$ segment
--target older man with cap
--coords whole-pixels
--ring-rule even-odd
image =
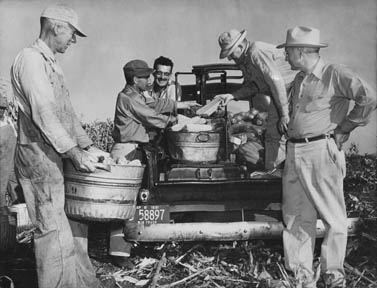
[[[87,226],[79,222],[68,220],[64,210],[64,186],[62,157],[71,159],[76,169],[86,172],[95,172],[94,164],[98,159],[90,153],[85,153],[85,149],[97,153],[98,151],[91,146],[92,142],[87,136],[74,112],[69,96],[62,69],[56,58],[56,53],[64,53],[70,45],[76,43],[76,36],[85,36],[78,24],[78,17],[75,11],[65,6],[50,6],[43,11],[40,18],[41,28],[39,37],[32,46],[24,49],[17,55],[11,69],[12,84],[19,104],[19,111],[18,122],[19,135],[15,159],[16,172],[23,190],[28,211],[32,222],[37,228],[34,235],[34,242],[39,288],[45,288],[70,287],[74,288],[91,287],[101,287],[87,253]]]
[[[231,94],[222,94],[215,96],[222,99],[225,105],[232,100],[251,100],[254,96],[262,94],[272,97],[272,101],[268,108],[268,115],[265,139],[265,166],[266,170],[271,170],[277,167],[285,158],[285,142],[281,135],[286,132],[288,120],[288,106],[287,91],[296,73],[290,69],[289,65],[285,62],[283,53],[277,49],[274,45],[262,42],[249,42],[246,38],[246,30],[240,31],[233,29],[220,35],[218,40],[221,50],[220,55],[220,59],[227,58],[234,61],[243,73],[244,81],[242,87]]]
[[[113,136],[114,142],[111,153],[112,158],[119,163],[136,159],[142,160],[142,145],[149,142],[149,138],[148,131],[152,128],[157,128],[162,129],[177,121],[176,114],[176,101],[166,97],[155,99],[151,97],[146,97],[143,92],[151,89],[153,82],[152,74],[154,70],[148,66],[145,61],[136,59],[127,63],[123,68],[126,84],[125,88],[118,94],[115,111]],[[123,224],[113,223],[110,238],[110,242],[109,253],[112,257],[113,263],[119,266],[127,266],[128,262],[127,257],[130,257],[130,244],[123,240]]]
[[[320,30],[309,27],[295,27],[288,30],[285,43],[276,48],[285,48],[286,58],[292,68],[299,71],[294,80],[290,108],[290,119],[287,132],[288,141],[287,148],[287,156],[283,176],[283,216],[286,227],[283,234],[286,267],[293,271],[299,284],[304,288],[315,287],[319,271],[313,271],[313,256],[316,233],[317,216],[323,221],[326,231],[322,244],[320,265],[326,287],[345,287],[345,274],[343,266],[345,256],[347,237],[347,217],[343,191],[343,179],[345,175],[345,156],[341,146],[347,141],[352,130],[367,123],[372,111],[376,108],[376,95],[360,77],[344,66],[326,63],[319,55],[319,50],[329,45],[320,42]],[[355,105],[348,114],[351,100]]]

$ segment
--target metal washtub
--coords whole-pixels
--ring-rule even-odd
[[[167,134],[169,152],[171,157],[177,162],[186,163],[199,162],[214,163],[216,162],[220,146],[220,133],[214,132],[183,132],[177,131],[177,132],[169,130]]]
[[[99,221],[108,221],[117,219],[122,220],[128,219],[133,217],[136,207],[136,201],[142,180],[145,166],[114,165],[110,172],[97,169],[95,173],[84,173],[76,170],[70,160],[65,160],[64,165],[65,191],[65,210],[67,215],[74,218]]]

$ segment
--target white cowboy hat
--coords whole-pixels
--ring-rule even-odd
[[[299,26],[297,26],[292,28],[287,31],[286,42],[277,46],[277,48],[290,47],[316,47],[321,48],[326,47],[329,45],[325,43],[320,43],[320,31],[317,29],[309,27]]]

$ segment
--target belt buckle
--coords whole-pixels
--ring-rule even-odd
[[[308,138],[304,138],[305,142],[308,143],[310,142]]]

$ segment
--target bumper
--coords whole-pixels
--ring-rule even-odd
[[[126,223],[125,228],[125,239],[129,241],[152,242],[177,241],[230,241],[241,240],[264,239],[281,238],[284,227],[282,222],[271,222],[244,221],[240,222],[216,223],[215,222],[183,223],[174,223],[154,224],[146,226],[142,224],[132,223]],[[359,218],[348,218],[348,236],[355,235],[359,222]],[[325,232],[325,228],[321,220],[317,220],[317,238],[323,237]]]

